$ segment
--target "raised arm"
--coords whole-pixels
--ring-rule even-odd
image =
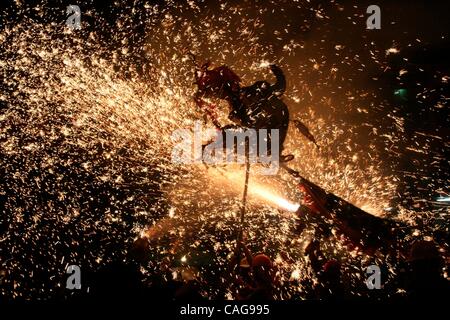
[[[282,70],[278,66],[273,64],[274,65],[270,65],[270,68],[273,74],[275,75],[276,79],[276,83],[272,85],[271,86],[272,91],[278,96],[283,94],[285,92],[286,86],[286,80]]]

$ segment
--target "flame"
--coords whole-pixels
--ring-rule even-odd
[[[259,185],[250,185],[249,187],[249,191],[250,193],[255,195],[261,199],[266,201],[277,206],[279,208],[286,210],[290,212],[295,212],[299,209],[300,205],[301,204],[295,203],[293,203],[286,199],[282,197],[275,194],[269,190]]]
[[[300,206],[300,204],[291,202],[276,192],[277,186],[272,186],[258,182],[256,177],[251,177],[249,181],[248,190],[249,199],[261,200],[265,203],[290,212],[296,212]],[[216,183],[219,183],[236,191],[242,192],[245,181],[245,169],[238,170],[240,169],[232,165],[228,165],[227,170],[212,168],[207,172],[211,175],[211,179]]]

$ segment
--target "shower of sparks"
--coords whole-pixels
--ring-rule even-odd
[[[250,189],[250,193],[254,193],[261,197],[262,199],[266,199],[280,208],[291,212],[295,212],[299,209],[300,205],[298,204],[293,203],[289,201],[288,200],[276,195],[269,191],[261,187],[255,186],[257,187],[251,188]]]
[[[296,212],[300,205],[292,202],[284,198],[275,191],[270,189],[262,183],[252,179],[249,183],[248,190],[250,201],[254,198],[260,201],[263,201],[277,208],[291,212]],[[221,183],[236,190],[243,191],[245,180],[245,171],[237,169],[232,170],[232,165],[230,164],[226,170],[213,169],[209,171],[209,175],[214,181],[214,183]],[[273,185],[271,189],[275,189]]]
[[[202,255],[208,258],[209,264],[195,266],[201,274],[220,276],[226,268],[229,254],[234,250],[239,210],[241,205],[244,175],[243,166],[208,169],[200,165],[176,165],[171,162],[172,132],[180,128],[192,128],[203,116],[193,103],[193,67],[183,53],[186,46],[201,59],[228,65],[242,76],[244,86],[271,75],[265,68],[270,63],[280,63],[290,83],[285,98],[293,118],[300,117],[316,136],[320,151],[290,128],[286,149],[296,157],[290,164],[315,183],[375,215],[384,215],[404,177],[419,178],[439,186],[438,178],[399,170],[383,162],[381,154],[396,156],[405,150],[426,152],[439,138],[417,132],[409,149],[401,150],[395,146],[402,139],[405,123],[393,107],[382,111],[387,102],[379,98],[377,88],[360,88],[352,78],[352,70],[364,71],[366,67],[347,44],[320,40],[326,34],[318,34],[316,40],[295,40],[287,30],[295,25],[268,27],[271,12],[282,15],[289,11],[305,15],[301,30],[309,30],[317,19],[327,27],[329,18],[324,10],[305,1],[284,1],[285,8],[276,1],[257,11],[250,3],[220,2],[214,10],[202,9],[199,1],[176,4],[164,8],[138,2],[136,8],[116,3],[118,16],[113,25],[94,10],[82,11],[82,30],[70,30],[64,26],[64,4],[54,12],[43,6],[30,7],[17,2],[15,10],[21,13],[22,20],[4,24],[0,30],[0,74],[2,79],[0,97],[0,150],[1,268],[7,272],[2,293],[10,297],[51,298],[64,285],[65,267],[73,263],[92,270],[124,255],[130,243],[141,234],[151,240],[152,258],[147,270],[156,273],[162,260],[189,264]],[[264,251],[277,263],[280,286],[277,296],[281,299],[300,297],[306,282],[314,278],[303,253],[304,245],[311,237],[311,229],[300,235],[295,232],[296,216],[292,214],[301,204],[301,195],[290,177],[282,173],[276,177],[251,175],[245,226],[247,244],[253,252]],[[347,269],[364,264],[367,257],[350,252],[336,238],[323,241],[323,251],[341,258]],[[400,205],[393,218],[413,225],[420,219],[425,230],[435,229],[436,214]],[[377,47],[370,43],[365,50],[371,54],[368,60],[381,71],[386,68],[386,55],[402,53],[398,49]],[[141,19],[145,29],[138,42],[142,55],[139,61],[131,52],[135,19]],[[381,114],[390,131],[383,131],[373,114]],[[220,289],[212,285],[205,289],[212,298]],[[276,48],[265,41],[270,37],[279,44]],[[429,154],[437,164],[443,155]],[[103,32],[111,29],[116,32],[106,39]],[[221,119],[226,119],[226,108],[221,108]],[[345,120],[352,113],[357,122]],[[336,4],[337,11],[345,15],[345,10]],[[350,274],[358,282],[359,273]],[[435,108],[446,104],[442,100]]]

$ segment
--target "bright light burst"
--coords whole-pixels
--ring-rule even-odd
[[[193,103],[193,67],[183,53],[186,47],[197,54],[199,59],[209,59],[217,65],[227,63],[241,75],[245,85],[270,74],[262,69],[268,61],[279,62],[287,75],[289,86],[286,96],[293,117],[300,116],[308,124],[322,148],[317,150],[294,131],[290,131],[286,149],[297,157],[291,164],[313,182],[374,214],[381,215],[395,195],[400,179],[397,172],[383,165],[379,150],[388,149],[395,153],[395,143],[400,140],[404,123],[393,111],[386,117],[396,131],[388,135],[371,122],[367,109],[378,107],[367,104],[368,98],[377,99],[376,90],[354,88],[345,70],[346,65],[326,60],[323,54],[315,53],[322,44],[318,39],[307,42],[294,39],[284,30],[275,26],[279,48],[266,44],[267,14],[282,7],[273,2],[260,12],[247,4],[219,3],[216,14],[204,9],[195,0],[184,4],[173,4],[165,8],[148,5],[138,7],[146,16],[141,50],[146,59],[138,63],[132,54],[128,26],[133,25],[133,14],[124,14],[117,18],[113,36],[115,48],[102,36],[102,28],[112,28],[109,21],[99,18],[94,9],[84,13],[82,31],[70,31],[45,6],[19,7],[24,13],[22,21],[5,24],[0,33],[2,47],[0,71],[3,82],[0,97],[0,160],[2,180],[0,185],[1,207],[6,231],[1,238],[1,261],[10,275],[13,297],[51,297],[61,283],[65,266],[73,262],[94,269],[118,256],[125,255],[126,245],[142,232],[151,238],[155,262],[148,268],[156,270],[163,257],[187,263],[194,260],[188,255],[196,251],[211,254],[210,259],[219,270],[227,264],[227,255],[233,250],[244,179],[244,167],[223,169],[171,164],[170,157],[173,144],[170,133],[179,128],[191,128],[202,116]],[[294,212],[299,208],[300,195],[293,181],[283,174],[277,177],[251,177],[245,229],[248,245],[255,251],[265,250],[274,255],[284,253],[278,260],[281,281],[294,281],[292,286],[280,289],[279,298],[296,297],[303,284],[298,280],[312,277],[302,253],[304,238],[295,233],[295,215],[282,212]],[[365,67],[344,45],[330,44],[332,52],[354,69]],[[398,53],[397,49],[378,49],[372,46],[373,62],[383,70],[385,53]],[[419,214],[400,207],[397,218],[413,223]],[[312,7],[307,10],[318,11],[304,27],[308,29],[315,19],[328,20],[322,9]],[[48,286],[40,287],[34,282],[33,273],[50,279]],[[306,3],[285,2],[295,12],[304,12]],[[344,121],[347,114],[358,114],[358,124]],[[332,247],[342,256],[351,257],[340,245]],[[124,7],[125,12],[134,12],[132,7]],[[202,272],[209,272],[205,266],[198,266]],[[210,288],[213,297],[218,288]],[[370,140],[360,138],[365,133]]]

